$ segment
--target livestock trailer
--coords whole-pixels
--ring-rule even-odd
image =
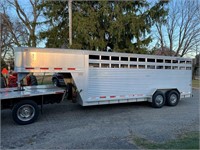
[[[161,108],[165,103],[171,106],[177,105],[180,99],[191,96],[192,88],[191,84],[192,78],[192,60],[188,58],[166,56],[150,55],[109,52],[105,52],[82,50],[47,48],[26,48],[20,47],[15,50],[15,70],[18,74],[19,81],[29,73],[31,72],[36,73],[56,73],[58,72],[68,79],[72,80],[77,92],[77,102],[83,106],[122,103],[147,101],[152,103],[152,107]]]

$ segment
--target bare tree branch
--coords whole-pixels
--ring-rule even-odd
[[[38,10],[38,6],[45,0],[34,0],[24,1],[30,6],[29,8],[31,9],[27,9],[17,0],[5,0],[1,1],[0,5],[1,9],[0,17],[2,21],[1,24],[1,35],[2,39],[1,50],[1,57],[4,59],[11,59],[9,58],[10,56],[13,60],[14,52],[14,47],[18,46],[19,47],[21,46],[36,47],[38,38],[37,37],[36,29],[38,29],[38,25],[39,19],[41,12],[41,10]],[[17,17],[15,16],[10,13],[10,9],[15,10]],[[27,14],[29,14],[32,13],[31,17]]]
[[[176,56],[179,55],[179,56],[183,56],[189,52],[194,51],[196,43],[200,41],[200,5],[198,1],[194,0],[189,0],[175,1],[176,0],[169,2],[169,16],[166,24],[162,24],[163,26],[167,31],[166,33],[158,27],[160,25],[156,25],[158,35],[159,35],[158,40],[164,39],[160,42],[161,46],[163,42],[165,42],[169,48],[170,51],[174,51]],[[168,35],[166,36],[163,35]]]

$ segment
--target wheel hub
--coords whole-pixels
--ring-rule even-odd
[[[177,99],[177,96],[174,94],[173,93],[170,97],[170,102],[172,103],[176,103]]]
[[[26,118],[30,116],[31,114],[31,110],[28,108],[24,108],[21,113],[21,115],[25,117]]]
[[[34,117],[35,111],[34,107],[30,105],[24,105],[20,107],[17,112],[17,116],[20,120],[24,121],[28,121],[32,119]]]
[[[162,96],[160,95],[158,95],[155,100],[155,102],[159,105],[161,105],[162,104],[164,100]]]

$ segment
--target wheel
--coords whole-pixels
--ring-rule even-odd
[[[38,106],[34,101],[30,100],[23,100],[13,106],[12,115],[13,119],[17,124],[24,125],[32,123],[36,121],[39,115],[39,108]]]
[[[53,85],[55,86],[59,86],[59,82],[58,79],[54,78],[53,81]]]
[[[73,88],[72,90],[73,86],[71,83],[68,83],[67,85],[67,89],[68,93],[67,98],[68,100],[72,100],[73,98]]]
[[[166,102],[168,106],[176,106],[178,103],[180,99],[180,95],[177,91],[173,90],[172,90],[168,92],[167,91],[166,98]]]
[[[157,91],[156,94],[155,92],[152,98],[152,106],[155,108],[161,108],[165,103],[165,96],[164,95],[161,91]]]
[[[37,79],[36,76],[32,75],[30,75],[31,85],[38,85]]]
[[[5,88],[6,86],[6,81],[3,76],[2,78],[1,76],[1,88]]]

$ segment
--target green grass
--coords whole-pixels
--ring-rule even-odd
[[[192,87],[199,88],[200,88],[200,80],[192,80]]]
[[[150,141],[147,140],[142,138],[136,137],[133,138],[134,143],[141,148],[150,149],[199,149],[199,132],[189,132],[191,133],[187,133],[181,136],[180,138],[163,143],[157,143]]]

